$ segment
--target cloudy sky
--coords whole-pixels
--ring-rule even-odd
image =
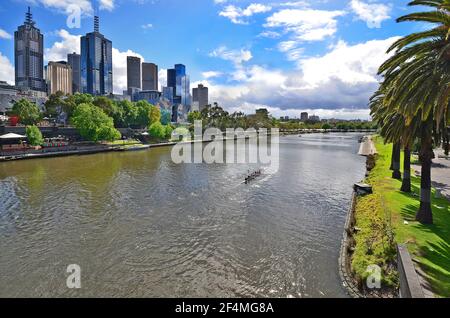
[[[249,113],[260,107],[267,107],[273,115],[297,117],[304,110],[326,117],[368,119],[367,101],[377,84],[376,70],[386,57],[385,52],[389,45],[400,36],[425,29],[427,25],[394,22],[396,18],[411,11],[404,0],[259,0],[77,0],[1,0],[0,5],[0,79],[14,83],[14,51],[13,35],[18,25],[22,24],[27,5],[31,6],[35,21],[45,36],[45,61],[64,60],[68,52],[80,52],[79,36],[93,29],[93,13],[98,10],[101,21],[101,32],[113,42],[114,89],[118,94],[126,88],[126,55],[135,55],[160,66],[160,85],[165,85],[165,70],[177,63],[185,63],[193,86],[201,82],[210,87],[210,102],[216,101],[231,111],[239,110]],[[76,12],[81,12],[80,26],[76,22]]]

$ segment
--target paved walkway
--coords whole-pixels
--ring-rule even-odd
[[[434,151],[436,157],[433,161],[432,168],[432,186],[442,193],[442,195],[449,199],[450,199],[450,159],[446,159],[444,153],[443,149],[437,149]],[[416,172],[420,174],[421,169],[420,165],[412,165],[412,167]]]

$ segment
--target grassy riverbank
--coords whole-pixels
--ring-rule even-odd
[[[450,297],[450,203],[445,199],[436,199],[433,192],[433,207],[434,225],[423,225],[415,221],[415,214],[419,206],[420,178],[412,176],[412,183],[413,193],[407,194],[400,192],[401,182],[391,178],[390,164],[392,145],[384,145],[382,139],[378,137],[375,140],[378,153],[376,164],[366,181],[373,186],[374,193],[358,199],[355,212],[356,226],[359,230],[355,236],[356,248],[352,261],[352,269],[361,280],[367,277],[366,267],[375,263],[382,267],[384,283],[390,286],[397,286],[397,274],[395,269],[392,265],[395,260],[395,243],[406,243],[413,259],[420,267],[435,294],[444,297]]]

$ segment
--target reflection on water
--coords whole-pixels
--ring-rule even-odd
[[[261,178],[249,185],[242,184],[243,177],[251,166],[240,164],[173,164],[170,158],[170,148],[159,148],[141,152],[115,153],[6,163],[0,164],[0,296],[63,297],[69,296],[178,297],[238,297],[242,296],[281,297],[344,297],[337,270],[338,251],[353,184],[364,176],[364,159],[357,156],[358,134],[315,134],[310,135],[282,137],[280,141],[280,167],[277,173],[266,172]],[[66,269],[69,264],[81,265],[81,290],[69,290],[66,286]]]

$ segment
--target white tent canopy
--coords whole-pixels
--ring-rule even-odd
[[[13,133],[7,133],[9,134],[2,135],[1,134],[0,139],[17,139],[28,138],[25,136]]]

